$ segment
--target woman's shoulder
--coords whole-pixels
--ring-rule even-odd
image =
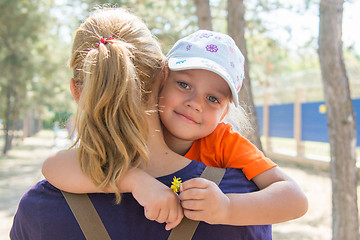
[[[24,193],[20,200],[17,212],[16,214],[24,217],[28,216],[32,216],[33,220],[35,221],[37,217],[41,218],[41,214],[49,208],[50,209],[54,208],[54,206],[58,206],[65,203],[60,190],[51,185],[47,180],[42,180],[37,183]]]
[[[54,195],[59,194],[61,194],[60,190],[55,187],[52,185],[46,180],[42,180],[38,182],[25,192],[21,199],[20,203],[26,203],[30,201],[33,202],[39,202],[40,199],[44,199],[45,198],[50,194]]]
[[[20,200],[17,211],[14,216],[13,224],[10,233],[11,239],[41,239],[42,237],[43,231],[37,231],[47,222],[52,222],[51,214],[62,208],[61,203],[61,198],[62,200],[61,192],[45,180],[41,180],[24,193]]]

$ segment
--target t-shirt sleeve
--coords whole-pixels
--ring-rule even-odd
[[[221,131],[219,131],[220,136],[216,136],[220,139],[220,144],[218,144],[217,151],[217,157],[222,159],[222,167],[238,168],[242,169],[244,173],[249,180],[261,173],[274,167],[277,165],[263,154],[256,146],[237,132],[233,131],[232,126],[229,124],[220,123],[224,125]]]
[[[10,231],[10,240],[33,239],[39,239],[40,237],[39,232],[35,230],[39,228],[39,224],[37,220],[39,219],[38,214],[38,206],[36,202],[34,202],[29,191],[23,195],[23,196],[19,204],[16,214],[15,214],[12,227]]]

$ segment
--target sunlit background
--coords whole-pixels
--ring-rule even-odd
[[[86,18],[91,10],[99,4],[107,3],[129,8],[136,14],[143,18],[153,33],[158,38],[165,53],[169,50],[176,40],[198,29],[194,1],[190,0],[122,0],[116,1],[86,0],[0,0],[0,109],[0,151],[5,152],[4,130],[6,122],[10,125],[12,145],[8,150],[19,146],[23,150],[14,155],[20,158],[28,156],[31,147],[23,147],[23,143],[27,144],[26,139],[42,130],[38,142],[51,135],[50,148],[56,145],[53,138],[54,124],[59,123],[59,129],[63,130],[67,127],[76,107],[69,91],[69,81],[72,76],[68,66],[73,35],[80,22]],[[265,152],[279,160],[299,160],[297,157],[311,165],[312,171],[320,171],[318,176],[305,176],[303,172],[293,172],[295,178],[308,178],[315,182],[323,182],[327,187],[324,196],[315,195],[311,198],[325,201],[329,209],[317,211],[298,226],[316,236],[317,227],[323,237],[312,239],[330,239],[331,219],[327,219],[331,213],[329,200],[331,196],[330,181],[321,177],[328,163],[330,150],[327,138],[323,88],[318,54],[319,8],[319,1],[305,0],[259,0],[257,1],[244,1],[246,8],[245,18],[247,22],[246,39],[253,95],[259,118],[259,124],[262,136],[265,122],[263,112],[266,106],[274,109],[282,107],[286,108],[295,104],[309,104],[309,116],[322,126],[317,128],[319,139],[310,137],[297,141],[291,133],[296,126],[293,114],[283,116],[282,120],[289,125],[288,132],[278,132],[278,126],[270,124],[270,135],[261,137]],[[351,96],[355,103],[354,108],[358,118],[360,113],[360,37],[358,26],[360,19],[360,1],[350,0],[344,2],[343,25],[343,44],[344,58],[351,91]],[[2,156],[0,160],[0,227],[0,239],[9,239],[6,233],[11,224],[11,219],[21,195],[27,188],[17,188],[16,179],[9,172],[19,168],[10,157]],[[227,32],[226,0],[210,0],[214,31]],[[31,173],[36,171],[36,179],[41,177],[39,170],[42,162],[38,159],[36,164],[30,166],[29,162],[20,161],[27,174],[19,178],[28,182],[27,187],[37,181]],[[42,158],[54,151],[67,146],[67,142],[50,151],[43,150],[41,154]],[[288,231],[296,232],[297,223],[292,223],[284,232]],[[310,122],[310,130],[303,125],[303,136],[312,131]],[[303,185],[309,192],[322,191]],[[311,239],[305,234],[295,239]],[[360,150],[357,146],[357,158],[359,162]],[[360,129],[358,120],[357,136]],[[60,138],[69,138],[66,134]],[[299,153],[299,143],[302,149]],[[3,231],[6,236],[2,238]],[[275,115],[273,121],[277,120]]]

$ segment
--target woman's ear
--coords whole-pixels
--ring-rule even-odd
[[[162,72],[161,82],[160,85],[160,90],[164,85],[166,80],[169,74],[170,70],[168,66],[165,66]]]
[[[168,67],[166,65],[162,70],[160,74],[159,73],[159,77],[156,85],[157,91],[157,97],[158,95],[158,93],[159,95],[161,91],[169,74],[169,70],[170,71]]]
[[[77,103],[78,103],[80,98],[81,92],[81,88],[77,85],[76,84],[74,79],[72,78],[71,77],[70,84],[70,89],[73,97],[76,102]]]

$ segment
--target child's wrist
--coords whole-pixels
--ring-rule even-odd
[[[232,225],[232,221],[231,221],[233,213],[232,201],[225,193],[225,195],[227,202],[223,204],[222,205],[223,209],[220,212],[222,213],[217,216],[219,217],[217,223],[218,224]]]
[[[145,182],[144,178],[147,174],[142,170],[138,168],[130,168],[125,174],[118,182],[118,187],[122,193],[126,193],[127,192],[132,193],[135,191],[139,184],[141,184],[144,180]]]

